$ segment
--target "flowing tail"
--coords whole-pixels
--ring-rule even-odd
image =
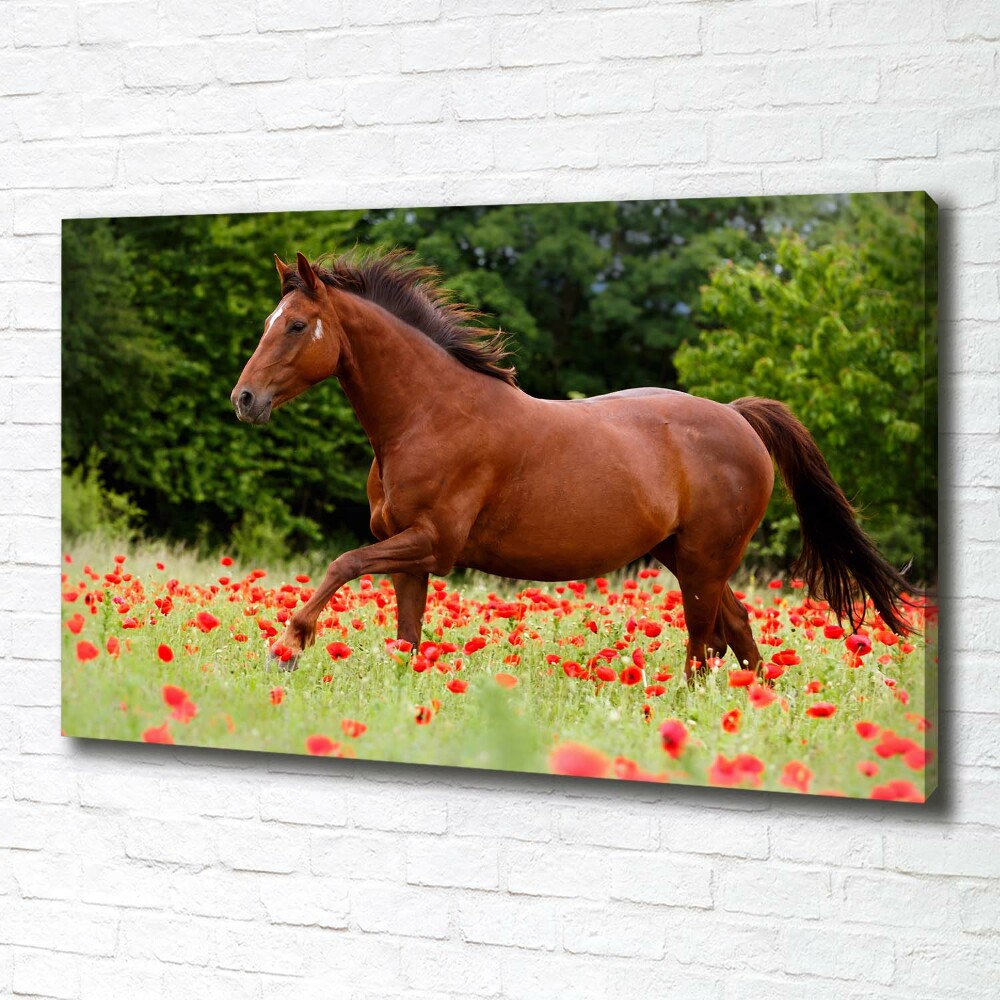
[[[782,402],[755,397],[746,397],[729,404],[746,419],[773,456],[795,503],[802,533],[802,552],[793,569],[805,582],[810,591],[822,596],[841,619],[849,619],[856,628],[864,618],[854,616],[854,600],[870,598],[887,626],[901,636],[913,630],[903,616],[904,592],[915,593],[901,573],[882,556],[871,539],[858,527],[854,508],[833,478],[828,465],[810,433]]]

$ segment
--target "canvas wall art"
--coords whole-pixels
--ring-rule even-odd
[[[936,786],[937,456],[936,207],[925,194],[897,193],[66,220],[63,227],[62,727],[69,736],[921,802]]]

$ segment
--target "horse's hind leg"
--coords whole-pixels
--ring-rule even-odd
[[[684,668],[689,683],[698,669],[705,666],[709,650],[720,656],[727,644],[720,612],[724,592],[728,589],[728,574],[721,576],[716,568],[698,558],[692,558],[674,538],[670,538],[651,552],[677,576],[681,591],[688,634]]]
[[[718,627],[724,632],[727,643],[732,650],[739,665],[748,669],[759,670],[762,658],[755,641],[749,621],[749,615],[743,603],[736,596],[727,584],[720,607]]]

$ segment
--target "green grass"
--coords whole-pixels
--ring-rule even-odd
[[[63,624],[63,732],[72,736],[138,741],[164,723],[174,743],[305,754],[309,736],[326,735],[346,753],[369,759],[547,772],[554,747],[581,743],[607,757],[607,775],[615,774],[615,758],[628,758],[645,772],[683,783],[709,784],[715,756],[753,755],[763,763],[759,787],[781,791],[784,766],[798,760],[812,773],[808,790],[866,797],[892,780],[910,781],[923,796],[934,788],[934,764],[914,768],[899,754],[883,759],[854,728],[863,719],[933,750],[935,730],[919,731],[916,718],[932,716],[925,686],[933,671],[935,651],[916,635],[912,653],[878,642],[856,670],[847,664],[843,640],[828,640],[789,619],[804,602],[803,591],[762,588],[748,594],[751,607],[775,610],[782,645],[761,652],[794,649],[802,660],[773,682],[777,700],[763,709],[750,707],[747,689],[728,686],[731,659],[690,686],[683,681],[684,629],[678,626],[679,605],[661,615],[675,581],[664,571],[628,590],[620,575],[601,596],[591,582],[582,598],[547,584],[540,592],[572,603],[564,616],[524,599],[522,645],[508,642],[517,621],[490,612],[489,593],[516,604],[519,585],[469,573],[433,592],[424,637],[449,641],[460,648],[436,661],[463,670],[414,672],[411,656],[387,655],[384,639],[395,635],[392,593],[377,579],[364,591],[357,581],[338,595],[344,609],[328,613],[338,626],[325,628],[295,673],[269,667],[258,618],[280,625],[273,602],[284,583],[290,599],[299,597],[295,566],[271,571],[252,588],[244,579],[255,566],[222,566],[181,551],[161,552],[153,545],[121,550],[131,579],[109,584],[114,549],[96,538],[69,544],[64,593],[84,582],[97,613],[90,613],[85,594],[63,604],[64,623],[81,613],[84,625],[78,635]],[[638,645],[646,652],[646,681],[633,686],[567,677],[562,660],[582,663],[619,641],[629,642],[611,665],[621,671]],[[683,722],[689,739],[676,760],[665,754],[659,731],[666,719]],[[198,710],[187,722],[175,719],[164,700],[163,685],[181,687]],[[657,639],[626,631],[629,617],[663,625]],[[461,649],[484,626],[491,630],[486,647],[466,655]],[[644,689],[661,670],[672,674],[661,696],[648,696]],[[205,633],[192,622],[198,610],[209,610],[221,623]],[[742,713],[738,733],[723,732],[721,717],[735,707]],[[831,717],[811,718],[805,710],[819,700],[837,705]],[[335,662],[324,648],[332,641],[347,642],[350,657]],[[76,656],[80,641],[94,643],[100,654],[82,663]],[[368,728],[352,739],[342,730],[342,720],[358,720]],[[166,596],[174,579],[173,608],[164,616],[153,602]],[[494,679],[499,671],[517,677],[516,687],[504,689]],[[445,685],[455,677],[468,683],[466,693],[454,694]],[[877,776],[864,776],[856,766],[866,760],[878,765]],[[156,651],[168,645],[175,657],[164,663]],[[88,562],[102,578],[95,582],[82,573]],[[109,637],[122,645],[117,657],[107,652]],[[116,612],[115,597],[130,604],[128,613]],[[811,680],[823,684],[819,694],[805,690]],[[271,691],[282,688],[281,704],[272,704]],[[419,705],[431,721],[417,725]],[[586,627],[599,621],[599,635]],[[139,627],[122,627],[132,617]]]

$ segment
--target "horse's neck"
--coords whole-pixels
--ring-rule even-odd
[[[396,441],[411,431],[415,423],[432,408],[438,413],[447,406],[447,398],[451,393],[469,391],[463,382],[482,377],[468,370],[429,338],[382,308],[348,293],[342,293],[336,309],[347,340],[338,365],[338,378],[378,457]]]

